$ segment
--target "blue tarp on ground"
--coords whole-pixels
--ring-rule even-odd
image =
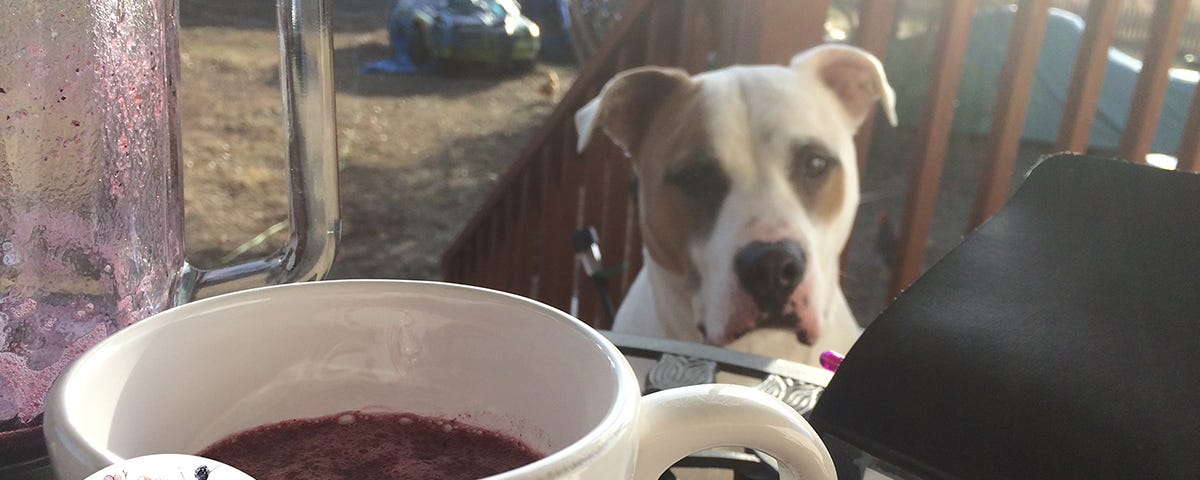
[[[953,127],[957,133],[987,134],[996,100],[997,81],[1002,68],[1015,15],[1015,7],[990,9],[980,12],[974,19],[959,91]],[[1022,138],[1028,141],[1055,143],[1084,24],[1083,18],[1067,11],[1051,9]],[[1090,144],[1094,148],[1112,150],[1117,148],[1128,117],[1131,101],[1141,66],[1141,61],[1115,49],[1111,49],[1096,116],[1091,132]],[[895,42],[887,57],[887,72],[898,93],[898,113],[902,124],[914,126],[919,122],[921,106],[926,89],[931,55],[927,38],[912,38]],[[1177,150],[1199,75],[1191,71],[1173,71],[1152,148],[1152,152],[1172,154]]]
[[[418,67],[409,56],[409,43],[407,31],[401,30],[401,25],[411,25],[412,19],[406,15],[413,11],[403,2],[397,1],[392,3],[392,7],[388,17],[388,24],[390,48],[393,54],[391,58],[370,62],[360,68],[360,73],[408,74],[419,71]],[[401,15],[406,17],[391,21]]]

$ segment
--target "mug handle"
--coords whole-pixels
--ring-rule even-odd
[[[288,163],[290,238],[280,251],[267,257],[209,270],[200,269],[185,263],[181,284],[175,296],[177,304],[195,299],[264,285],[321,279],[331,268],[340,231],[337,148],[333,86],[332,37],[330,22],[330,0],[276,0],[281,57],[280,69],[287,165]]]
[[[657,480],[661,474],[682,458],[695,452],[718,447],[749,447],[771,455],[779,461],[782,473],[791,474],[791,478],[814,480],[837,478],[833,461],[826,447],[810,424],[793,409],[777,399],[755,389],[737,385],[707,384],[668,389],[645,396],[642,400],[638,423],[639,444],[633,480]]]

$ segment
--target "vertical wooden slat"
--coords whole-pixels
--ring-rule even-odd
[[[502,228],[504,196],[495,204],[486,224],[487,242],[482,285],[494,289],[500,289],[498,280],[499,266],[501,256]]]
[[[461,269],[462,259],[460,255],[456,255],[445,258],[441,263],[442,275],[442,280],[451,283],[457,283],[461,275]]]
[[[490,214],[485,222],[484,233],[484,245],[481,266],[482,266],[481,277],[479,285],[489,288],[497,289],[496,278],[499,236],[499,228],[500,210],[503,203],[499,201],[494,204]]]
[[[569,256],[569,250],[563,238],[563,224],[570,221],[574,214],[574,206],[567,207],[567,198],[576,196],[573,190],[567,187],[567,178],[571,175],[568,171],[577,159],[572,149],[568,149],[566,143],[566,133],[560,131],[549,161],[555,164],[556,176],[550,179],[551,194],[547,198],[558,199],[553,202],[547,218],[549,226],[548,232],[542,239],[542,250],[547,266],[547,276],[542,279],[543,301],[557,308],[566,310],[566,300],[569,295],[569,277],[564,271],[564,256]]]
[[[1122,0],[1094,0],[1088,6],[1087,17],[1072,75],[1067,99],[1064,107],[1058,135],[1058,145],[1060,149],[1080,153],[1086,153],[1089,141],[1089,136],[1097,109],[1099,96],[1101,91],[1108,62],[1108,54],[1121,10]]]
[[[489,288],[498,288],[496,280],[499,239],[499,232],[500,228],[499,224],[501,203],[497,202],[492,213],[485,222],[481,259],[480,285]]]
[[[590,226],[602,233],[608,220],[608,211],[607,185],[609,169],[608,152],[611,142],[606,138],[597,137],[592,140],[591,144],[583,155],[584,169],[583,219],[582,226]],[[579,297],[579,318],[590,325],[595,325],[599,309],[599,296],[590,278],[581,278]]]
[[[463,243],[462,253],[464,260],[464,268],[461,283],[470,284],[474,281],[474,275],[477,269],[475,260],[477,247],[474,238],[474,234]]]
[[[1167,87],[1169,69],[1173,63],[1188,5],[1187,0],[1159,0],[1155,7],[1149,31],[1150,37],[1147,42],[1143,57],[1143,63],[1132,99],[1131,107],[1119,150],[1122,157],[1136,163],[1143,163],[1153,144],[1157,124],[1159,120]]]
[[[548,146],[541,153],[541,161],[543,165],[539,196],[543,199],[542,206],[541,225],[536,252],[538,260],[537,269],[537,286],[535,299],[547,302],[547,284],[556,280],[553,264],[548,254],[548,238],[553,234],[559,206],[555,200],[559,185],[562,164],[556,157],[559,149],[556,143]]]
[[[640,219],[640,210],[636,191],[632,191],[629,198],[630,202],[628,210],[627,231],[628,229],[625,252],[627,267],[622,277],[622,295],[627,292],[636,276],[643,266],[644,258]]]
[[[580,161],[575,151],[576,142],[574,129],[566,128],[562,130],[559,146],[559,154],[555,161],[562,163],[562,177],[557,195],[558,215],[554,220],[555,224],[551,236],[545,239],[547,243],[545,250],[550,257],[549,262],[553,265],[552,274],[545,285],[547,290],[547,303],[568,312],[575,287],[575,261],[570,242],[571,236],[577,229],[577,219],[580,197],[581,175]]]
[[[1180,147],[1177,154],[1178,162],[1177,170],[1185,171],[1200,172],[1200,84],[1198,84],[1191,102],[1189,115],[1186,121]]]
[[[476,281],[475,277],[478,271],[478,252],[479,244],[474,234],[465,247],[466,266],[462,282],[466,284],[472,284]]]
[[[1021,0],[1009,39],[1006,57],[998,81],[997,94],[981,172],[969,222],[968,232],[972,231],[998,210],[1007,198],[1012,173],[1020,144],[1040,53],[1046,28],[1050,0]]]
[[[544,182],[546,166],[543,155],[539,155],[536,165],[529,173],[529,203],[528,226],[526,234],[526,248],[529,264],[525,267],[527,271],[523,274],[523,280],[526,284],[527,297],[536,298],[535,280],[538,275],[538,259],[541,249],[540,240],[546,220],[546,215],[549,210],[547,206],[548,200],[543,195],[546,190]]]
[[[511,239],[515,231],[512,219],[512,194],[517,192],[510,190],[508,195],[500,205],[500,209],[496,218],[496,244],[492,253],[492,268],[497,271],[491,272],[495,288],[504,292],[511,292],[512,285],[509,281],[511,269],[512,255],[512,247],[516,243]]]
[[[935,46],[934,62],[930,71],[928,92],[918,131],[914,165],[910,166],[909,186],[901,230],[901,241],[888,292],[894,297],[920,275],[923,266],[926,241],[929,235],[954,112],[955,101],[970,31],[970,24],[975,4],[975,0],[944,0]]]
[[[679,8],[679,1],[659,1],[651,6],[646,26],[645,43],[645,65],[668,65],[674,55],[673,48],[675,42],[668,41],[668,35],[678,20]],[[626,48],[622,53],[629,52]],[[618,69],[622,68],[618,64]]]
[[[748,35],[743,31],[747,30],[756,31],[758,26],[748,25],[752,20],[760,15],[751,11],[763,8],[761,2],[751,0],[732,5],[724,1],[719,1],[720,14],[713,17],[716,62],[712,67],[720,68],[739,63],[745,63],[743,58],[749,56],[744,51],[749,49],[749,43],[743,39]],[[683,45],[687,45],[685,37]],[[693,9],[692,14],[698,13]]]
[[[465,258],[465,248],[460,254],[455,257],[454,267],[455,275],[452,282],[457,283],[464,283],[467,273],[467,266]]]
[[[762,0],[766,5],[763,11],[761,39],[758,46],[757,63],[780,64],[787,64],[793,56],[807,49],[823,43],[826,22],[831,4],[831,0]]]
[[[447,255],[443,256],[440,263],[441,275],[441,280],[447,282],[454,283],[458,281],[461,262],[461,256],[456,254],[449,254],[449,250]]]
[[[480,228],[477,234],[473,236],[472,242],[471,261],[471,270],[465,283],[475,285],[482,285],[482,274],[485,270],[485,263],[486,233],[486,221]]]
[[[513,292],[515,283],[513,273],[518,262],[522,260],[518,257],[519,247],[518,213],[520,196],[520,188],[512,188],[505,203],[502,237],[502,246],[499,250],[501,260],[498,275],[500,288],[507,292]]]
[[[589,149],[588,162],[595,162],[589,164],[589,184],[585,198],[586,205],[584,225],[596,228],[603,257],[603,267],[614,267],[625,261],[625,244],[627,237],[628,182],[631,175],[630,159],[625,158],[621,150],[605,137]],[[601,307],[599,293],[592,281],[584,278],[580,291],[579,318],[599,329],[611,329],[611,321]],[[618,53],[615,70],[620,71],[642,64],[643,55],[650,56],[655,47],[650,39],[655,37],[649,33],[642,39],[648,42],[645,48],[632,45]],[[613,306],[620,305],[623,275],[606,280],[606,291]],[[664,2],[653,11],[657,12],[674,2]],[[648,28],[653,28],[656,19],[648,18]],[[599,179],[603,179],[602,188],[597,191]],[[595,176],[597,171],[602,171],[602,176]]]
[[[553,235],[547,239],[547,250],[552,257],[551,262],[555,265],[553,282],[548,285],[550,295],[549,300],[552,305],[565,311],[571,311],[571,304],[575,291],[575,261],[570,242],[570,238],[576,229],[580,196],[579,171],[579,159],[569,153],[562,155],[564,176],[558,197],[562,207],[557,218]]]
[[[862,0],[859,6],[859,15],[860,21],[856,31],[855,44],[876,56],[881,63],[885,61],[887,48],[892,35],[897,9],[897,0]],[[878,114],[877,108],[873,114],[868,115],[856,133],[854,138],[860,184],[865,175],[869,156],[871,139]],[[844,269],[848,263],[850,255],[850,245],[855,231],[843,247],[840,258],[840,265]]]
[[[721,39],[729,43],[725,49],[730,57],[722,63],[745,64],[786,64],[795,54],[823,42],[824,26],[832,0],[756,0],[736,3],[734,9],[739,15],[729,17],[731,36]]]
[[[520,213],[519,215],[521,193],[518,182],[509,189],[509,197],[505,203],[505,226],[503,238],[503,246],[500,250],[501,266],[499,277],[501,288],[504,292],[516,293],[516,281],[515,274],[517,267],[523,260],[520,255],[520,243],[522,236],[519,229]]]
[[[892,36],[896,12],[896,0],[861,0],[859,12],[860,23],[858,27],[855,42],[859,47],[864,49],[876,56],[881,62],[885,62],[887,49]],[[868,116],[855,136],[856,152],[860,176],[865,172],[871,138],[877,113]]]
[[[506,285],[506,291],[516,293],[521,290],[519,276],[522,265],[530,261],[523,247],[526,236],[526,231],[522,225],[525,216],[522,211],[522,203],[528,194],[523,188],[523,179],[528,175],[522,175],[511,187],[512,191],[510,207],[511,211],[509,215],[510,221],[508,226],[509,232],[509,246],[505,255],[511,257],[507,263],[508,269],[502,274]]]
[[[460,274],[456,282],[467,284],[471,274],[472,267],[471,256],[473,248],[473,244],[469,238],[464,237],[459,249],[457,257],[461,259],[459,268]]]
[[[679,57],[677,66],[686,70],[691,73],[697,73],[707,70],[710,50],[713,46],[714,35],[712,21],[709,17],[708,7],[712,5],[705,2],[685,0],[682,6],[680,26],[675,40]]]
[[[455,283],[469,284],[468,280],[470,275],[471,267],[472,244],[464,239],[464,243],[462,243],[457,256],[460,260],[460,274]]]
[[[600,244],[604,257],[605,267],[612,268],[623,264],[627,266],[630,254],[628,246],[629,238],[629,187],[632,176],[632,162],[615,146],[609,145],[606,161],[610,163],[610,179],[608,179],[608,216],[605,222],[605,229],[600,232]],[[625,293],[624,275],[608,278],[608,294],[613,302],[613,306],[618,305]],[[602,329],[613,328],[606,317],[604,322],[595,325]]]
[[[508,292],[514,292],[514,283],[513,272],[517,263],[520,259],[517,254],[518,250],[518,236],[517,221],[520,189],[510,189],[506,199],[502,203],[500,242],[497,248],[497,274],[496,274],[498,289]]]
[[[645,60],[646,57],[654,47],[647,43],[651,37],[647,30],[653,23],[651,18],[647,18],[645,29],[641,29],[639,34],[633,34],[630,39],[630,43],[626,48],[622,48],[616,56],[614,64],[614,71],[620,72],[628,69],[647,64]],[[660,8],[654,8],[655,12]]]
[[[514,256],[519,260],[515,263],[512,273],[512,293],[524,296],[531,296],[531,278],[533,274],[535,263],[533,246],[538,230],[537,220],[542,209],[541,204],[541,199],[536,196],[538,186],[534,180],[540,175],[540,162],[533,162],[523,172],[517,185],[520,191],[517,206],[516,230],[518,237],[515,247]]]

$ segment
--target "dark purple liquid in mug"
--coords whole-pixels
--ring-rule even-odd
[[[475,480],[507,471],[532,462],[544,456],[517,440],[499,433],[471,426],[455,421],[402,413],[375,413],[347,412],[319,418],[292,420],[257,427],[223,439],[197,454],[234,466],[257,480],[296,479],[314,480],[369,479],[412,480]]]

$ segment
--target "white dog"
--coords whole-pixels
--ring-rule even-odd
[[[618,73],[576,117],[580,151],[600,128],[633,160],[638,181],[639,209],[645,261],[615,319],[614,331],[694,341],[813,364],[824,350],[847,351],[860,332],[839,285],[839,255],[849,236],[859,199],[859,182],[853,135],[880,100],[889,121],[895,126],[894,94],[877,59],[865,51],[849,46],[825,45],[794,56],[789,66],[736,66],[692,76],[674,68],[644,67]]]

